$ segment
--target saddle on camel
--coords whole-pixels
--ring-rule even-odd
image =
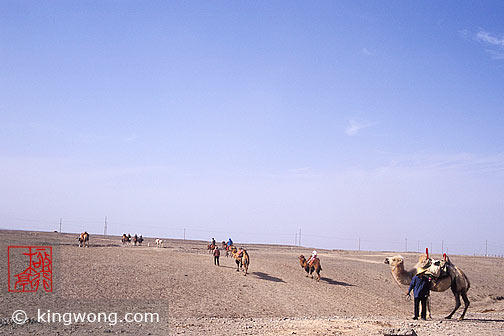
[[[430,258],[429,255],[428,248],[426,248],[426,254],[421,256],[418,263],[418,269],[417,273],[425,272],[423,273],[432,278],[436,279],[440,279],[445,278],[450,276],[448,272],[447,266],[449,262],[449,259],[445,252],[443,255],[443,260],[438,260]]]

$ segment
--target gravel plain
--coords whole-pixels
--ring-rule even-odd
[[[92,235],[90,248],[78,248],[75,234],[67,234],[2,230],[0,234],[1,263],[5,268],[0,296],[0,335],[85,335],[106,334],[139,335],[398,335],[504,335],[504,259],[451,255],[452,262],[464,270],[471,282],[469,294],[471,305],[464,321],[442,319],[454,306],[452,292],[432,293],[433,319],[428,321],[412,321],[413,303],[404,300],[405,287],[401,287],[393,281],[388,265],[383,263],[385,257],[400,254],[389,252],[318,250],[322,267],[320,283],[306,277],[298,262],[299,254],[309,255],[312,249],[288,246],[244,244],[251,258],[248,276],[236,271],[236,266],[231,258],[221,257],[221,267],[214,266],[212,258],[206,249],[206,242],[166,239],[163,249],[154,247],[154,238],[147,238],[142,246],[121,246],[120,237]],[[53,247],[53,293],[8,293],[7,247],[15,245],[48,245]],[[39,315],[47,312],[100,314],[108,320],[66,323],[62,320],[53,322],[41,321]],[[20,308],[27,313],[28,321],[20,326],[12,320],[12,313]],[[419,253],[402,253],[408,265],[413,265],[419,257]],[[144,318],[126,323],[126,314]],[[21,259],[14,254],[11,258],[11,264],[19,264]],[[154,314],[158,317],[152,321],[147,319]]]

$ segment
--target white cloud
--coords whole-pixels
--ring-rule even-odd
[[[486,49],[486,51],[492,58],[492,59],[496,60],[500,60],[504,59],[504,51],[499,51],[488,49]]]
[[[391,168],[401,168],[417,170],[440,171],[449,171],[453,173],[457,172],[462,173],[479,173],[483,174],[492,173],[504,173],[504,153],[484,156],[471,153],[458,153],[442,155],[437,155],[421,153],[415,153],[417,154],[393,156],[392,154],[390,164],[379,168],[385,170]]]
[[[498,34],[491,33],[481,29],[476,33],[471,33],[467,30],[459,31],[459,32],[463,37],[472,36],[474,40],[487,46],[485,50],[490,56],[493,60],[500,60],[504,59],[504,35],[499,36]]]
[[[369,127],[373,125],[372,123],[364,123],[356,121],[351,119],[350,121],[349,119],[349,126],[346,128],[345,133],[350,136],[354,136],[355,135],[362,129]]]
[[[503,47],[504,49],[504,37],[499,37],[495,36],[490,33],[483,30],[480,30],[476,35],[476,40],[490,44],[496,46]]]
[[[289,173],[299,174],[300,173],[305,173],[309,171],[310,171],[310,167],[303,167],[299,168],[293,168],[288,170]]]
[[[361,53],[367,56],[373,56],[374,54],[375,53],[371,51],[367,48],[362,48],[361,52],[363,52]]]

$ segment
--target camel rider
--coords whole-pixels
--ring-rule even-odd
[[[308,260],[307,263],[309,266],[317,257],[317,252],[314,250],[312,253],[312,254]]]
[[[230,237],[227,243],[228,247],[233,245],[233,242],[231,238]]]
[[[244,247],[240,247],[237,252],[237,255],[239,258],[242,257],[244,249],[242,248]]]
[[[215,238],[212,238],[211,245],[216,246],[216,243]]]

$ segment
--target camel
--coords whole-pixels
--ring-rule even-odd
[[[214,244],[208,244],[207,247],[208,252],[209,250],[209,254],[212,254],[214,249],[215,249],[216,245]]]
[[[310,264],[312,265],[308,265],[307,262],[306,257],[305,259],[304,255],[300,255],[299,258],[300,264],[302,268],[307,272],[306,276],[307,278],[310,274],[312,279],[314,278],[313,273],[315,271],[317,276],[316,281],[320,281],[320,271],[322,270],[319,258],[315,258]]]
[[[229,249],[227,243],[224,241],[222,241],[221,245],[221,249],[225,251],[226,251],[226,252],[225,256],[228,257],[229,257],[229,251],[228,251]]]
[[[79,243],[79,247],[89,247],[89,234],[86,232],[82,232],[84,233],[81,233],[79,237],[78,236]]]
[[[156,246],[156,247],[161,248],[163,248],[164,241],[161,239],[157,239],[155,240]]]
[[[470,303],[470,302],[466,294],[470,287],[470,281],[461,269],[451,263],[450,259],[445,254],[445,258],[447,267],[447,275],[432,279],[431,284],[431,291],[444,292],[450,287],[455,298],[455,306],[453,310],[449,315],[444,318],[451,319],[454,314],[461,305],[460,297],[462,297],[465,306],[459,320],[463,320]],[[429,255],[421,257],[419,262],[415,268],[408,270],[405,269],[404,262],[404,258],[401,256],[386,257],[384,263],[388,265],[389,263],[394,280],[400,285],[409,286],[413,277],[417,272],[417,267],[422,265],[428,256]],[[431,318],[430,303],[428,299],[427,309],[428,317]]]
[[[128,244],[129,246],[130,241],[131,241],[126,234],[123,234],[121,240],[122,244],[127,246]]]
[[[231,246],[230,249],[231,254],[235,259],[236,264],[237,266],[237,270],[235,271],[239,271],[240,269],[244,270],[245,274],[243,275],[246,276],[247,275],[248,269],[250,262],[250,258],[246,250],[242,248],[239,251],[235,246]]]

